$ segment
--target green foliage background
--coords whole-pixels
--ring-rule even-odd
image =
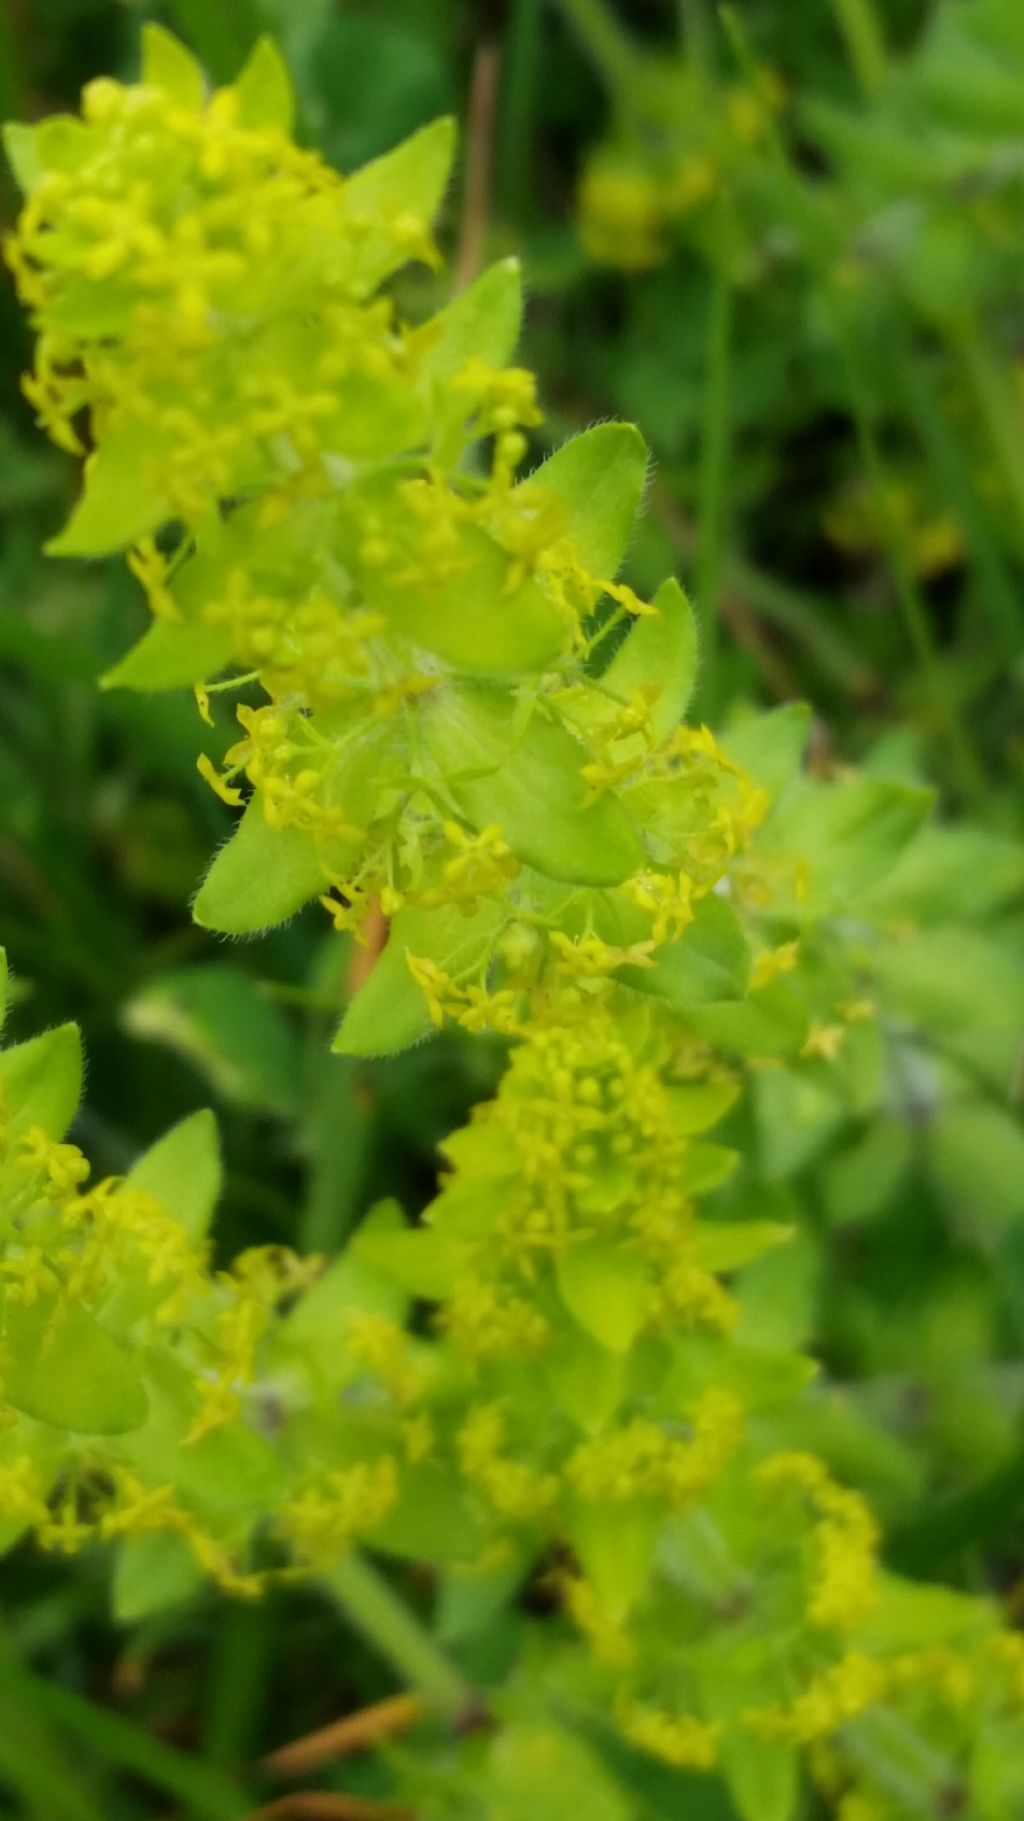
[[[1013,0],[751,2],[724,24],[698,0],[631,6],[619,33],[592,4],[231,0],[149,7],[104,0],[22,0],[0,21],[0,100],[7,119],[70,108],[92,75],[135,73],[140,24],[157,17],[181,33],[216,78],[229,78],[261,29],[278,35],[298,84],[304,135],[345,170],[447,109],[466,117],[482,44],[500,55],[494,115],[469,120],[469,160],[493,152],[486,252],[522,255],[530,300],[523,360],[539,370],[549,407],[536,457],[589,421],[622,413],[644,426],[658,463],[626,578],[643,590],[674,567],[696,594],[705,627],[700,713],[716,723],[747,703],[802,697],[815,707],[815,762],[938,787],[944,816],[970,816],[892,913],[940,924],[891,984],[899,1014],[931,1029],[878,1111],[839,1117],[828,1104],[779,1102],[767,1076],[744,1131],[759,1213],[802,1213],[805,1240],[763,1262],[759,1338],[823,1357],[834,1388],[818,1419],[890,1524],[892,1566],[1006,1592],[1020,1577],[1024,1485],[1024,1148],[1019,1037],[1024,1001],[1024,727],[1024,34]],[[330,1251],[373,1198],[396,1193],[411,1210],[431,1193],[437,1143],[496,1079],[497,1058],[449,1036],[381,1065],[326,1054],[349,962],[310,913],[251,947],[227,947],[188,921],[184,909],[230,820],[194,773],[191,703],[98,690],[95,682],[145,626],[143,602],[115,565],[54,565],[40,556],[76,491],[71,461],[45,449],[18,388],[29,345],[9,288],[0,301],[0,930],[18,982],[12,1036],[77,1018],[91,1066],[76,1135],[102,1172],[118,1172],[176,1118],[203,1104],[217,1108],[229,1168],[217,1235],[225,1253],[274,1240]],[[311,1595],[280,1595],[251,1610],[209,1596],[126,1637],[110,1627],[102,1562],[61,1566],[20,1551],[0,1571],[1,1812],[38,1818],[244,1813],[233,1773],[282,1740],[388,1691],[386,1673]],[[589,167],[627,177],[636,218],[685,163],[703,155],[729,172],[713,203],[659,222],[656,255],[626,269],[597,256],[577,185]],[[781,101],[754,147],[724,145],[721,124],[752,63],[778,72]],[[446,250],[457,250],[466,197],[447,201]],[[425,312],[440,293],[423,275],[405,281]]]

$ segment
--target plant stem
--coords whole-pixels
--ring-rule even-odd
[[[832,6],[852,64],[865,97],[870,98],[878,93],[885,81],[887,68],[886,48],[879,20],[871,0],[832,0]]]
[[[276,1776],[291,1778],[305,1776],[338,1758],[363,1750],[408,1731],[423,1719],[424,1705],[420,1696],[402,1693],[346,1715],[275,1750],[263,1759],[263,1768]]]
[[[480,40],[474,58],[469,92],[465,156],[465,178],[461,223],[453,273],[453,289],[458,294],[478,276],[482,265],[489,213],[496,111],[501,53],[496,42]]]
[[[405,1683],[421,1694],[428,1708],[440,1718],[452,1724],[476,1706],[475,1691],[438,1648],[431,1637],[383,1577],[362,1557],[351,1551],[321,1575],[322,1581],[354,1629],[392,1666]]]
[[[733,286],[729,273],[722,268],[714,273],[710,297],[706,343],[706,371],[702,419],[702,445],[698,489],[698,520],[699,538],[696,567],[695,594],[701,637],[700,699],[705,717],[713,714],[717,705],[715,697],[717,665],[717,613],[723,563],[724,524],[730,421],[730,375]]]

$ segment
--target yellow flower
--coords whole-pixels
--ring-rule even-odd
[[[722,1727],[719,1722],[707,1722],[691,1714],[673,1713],[623,1694],[615,1704],[615,1719],[619,1730],[627,1741],[676,1768],[709,1771],[716,1764]]]

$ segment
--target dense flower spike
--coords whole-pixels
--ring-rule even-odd
[[[410,259],[437,263],[431,228],[451,155],[444,122],[346,180],[291,142],[289,85],[274,51],[262,44],[234,87],[211,95],[180,46],[150,28],[140,85],[91,84],[82,118],[14,131],[9,148],[29,196],[8,253],[40,337],[28,393],[54,439],[86,457],[84,496],[54,550],[72,557],[124,550],[154,612],[152,628],[107,681],[144,689],[191,687],[207,723],[224,691],[240,690],[239,735],[221,767],[202,754],[199,770],[242,819],[198,894],[196,917],[226,933],[257,931],[318,898],[339,929],[361,935],[375,910],[392,920],[388,945],[346,1011],[337,1044],[352,1054],[391,1052],[447,1023],[507,1041],[509,1062],[496,1094],[443,1147],[447,1173],[419,1226],[385,1203],[325,1270],[275,1247],[211,1271],[204,1241],[218,1170],[209,1124],[186,1121],[120,1182],[88,1188],[85,1162],[61,1137],[78,1094],[61,1033],[6,1053],[0,1263],[6,1432],[0,1437],[0,1514],[53,1550],[117,1541],[120,1611],[133,1617],[153,1548],[178,1551],[235,1593],[255,1593],[268,1574],[326,1570],[356,1543],[476,1578],[502,1601],[533,1576],[557,1605],[535,1657],[568,1673],[581,1736],[610,1732],[674,1769],[721,1775],[744,1821],[783,1821],[796,1810],[801,1760],[837,1815],[937,1816],[957,1791],[988,1821],[1008,1816],[1024,1695],[1019,1649],[985,1605],[883,1574],[869,1506],[798,1442],[808,1360],[743,1339],[744,1268],[791,1237],[786,1226],[709,1199],[734,1173],[736,1152],[707,1138],[751,1077],[762,1115],[800,1094],[869,1105],[885,1041],[875,1009],[893,909],[876,895],[924,819],[924,794],[869,778],[801,779],[802,716],[789,709],[716,735],[681,724],[697,665],[693,616],[675,582],[646,602],[616,577],[646,480],[646,450],[630,426],[600,425],[524,475],[529,433],[540,421],[532,375],[509,364],[520,312],[515,267],[502,263],[426,324],[409,324],[384,284]],[[725,137],[752,144],[770,116],[745,114],[738,96]],[[468,1758],[459,1815],[484,1814]],[[678,207],[695,207],[708,176],[695,166]]]

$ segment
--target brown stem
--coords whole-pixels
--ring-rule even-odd
[[[348,996],[352,997],[367,980],[386,943],[388,931],[388,922],[381,909],[379,900],[375,899],[370,909],[364,930],[365,941],[354,946],[349,966],[346,984]]]
[[[454,291],[461,292],[472,282],[481,268],[489,212],[500,59],[499,47],[493,40],[479,42],[475,53],[470,83],[462,216],[454,268]]]
[[[383,1739],[408,1730],[420,1720],[425,1710],[423,1699],[416,1695],[403,1692],[333,1722],[273,1752],[264,1759],[262,1766],[276,1776],[287,1777],[304,1775],[333,1759],[371,1747]]]

